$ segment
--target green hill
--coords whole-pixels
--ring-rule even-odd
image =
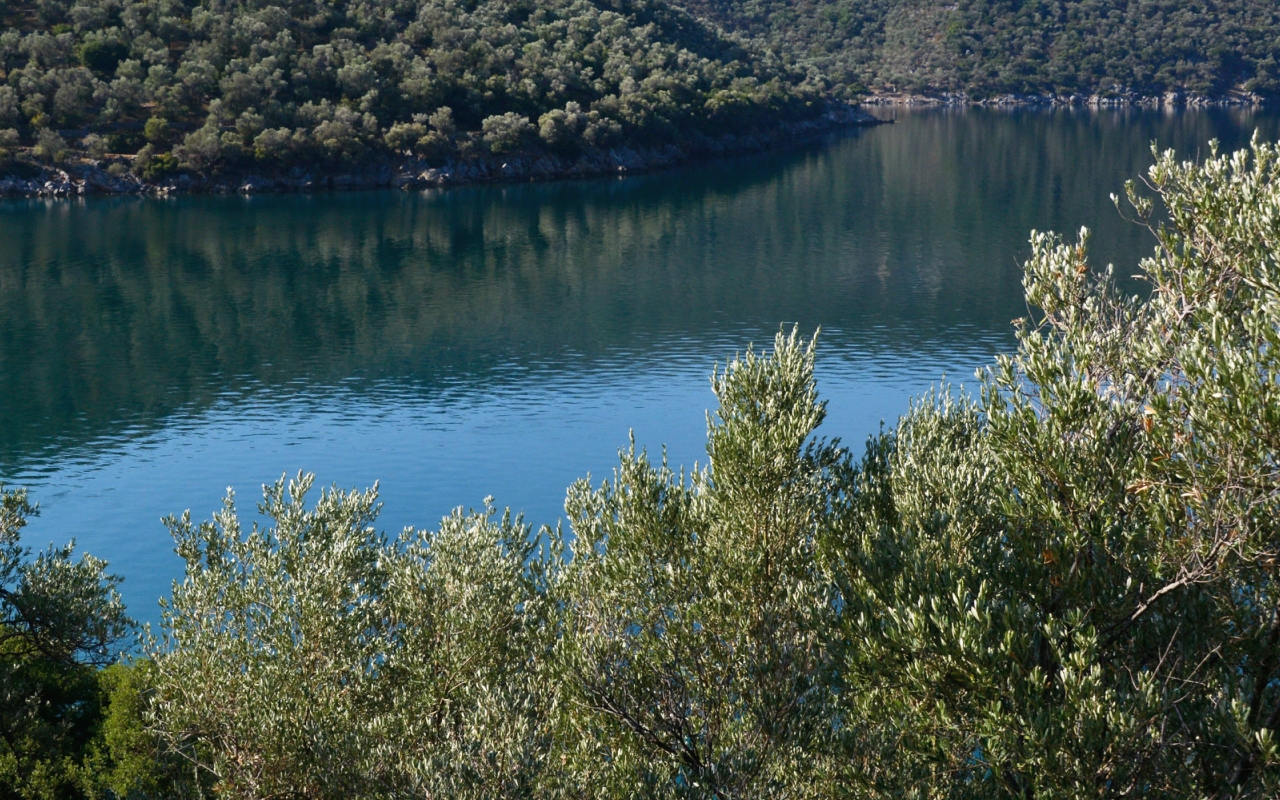
[[[963,92],[977,98],[1000,94],[1131,94],[1153,96],[1175,91],[1203,97],[1219,97],[1237,90],[1268,96],[1280,95],[1280,4],[1267,0],[679,0],[692,11],[726,29],[757,39],[844,91]]]
[[[153,177],[185,167],[206,172],[307,163],[350,164],[380,152],[414,152],[430,160],[529,149],[565,154],[592,148],[693,141],[820,112],[822,103],[778,58],[754,52],[662,0],[282,0],[40,0],[0,0],[0,161],[29,145],[45,162],[63,159],[69,146],[94,155],[139,153],[133,169]]]

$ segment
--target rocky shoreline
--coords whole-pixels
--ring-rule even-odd
[[[1204,108],[1227,107],[1260,107],[1272,105],[1274,100],[1260,95],[1240,91],[1217,97],[1212,97],[1173,92],[1155,96],[1122,91],[1106,95],[1006,94],[983,98],[974,98],[962,93],[915,94],[905,93],[888,93],[874,94],[862,100],[862,106],[936,106],[1017,107],[1138,108]]]
[[[171,196],[181,194],[242,194],[358,190],[389,188],[413,190],[483,183],[541,181],[644,173],[705,159],[760,152],[843,128],[889,123],[853,105],[839,105],[812,119],[785,123],[769,131],[678,145],[672,144],[654,147],[622,147],[594,150],[570,157],[551,153],[526,153],[452,160],[433,166],[423,159],[384,157],[364,163],[358,171],[326,173],[317,168],[295,167],[283,173],[244,172],[236,175],[179,174],[148,182],[131,174],[112,175],[108,170],[112,163],[129,163],[125,157],[54,166],[26,163],[24,168],[38,172],[24,176],[0,176],[0,198],[69,198],[99,195]]]

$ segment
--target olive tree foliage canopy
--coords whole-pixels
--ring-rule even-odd
[[[820,631],[832,623],[831,589],[815,572],[816,530],[825,517],[838,446],[805,444],[824,414],[812,381],[813,347],[791,334],[768,357],[750,352],[714,380],[721,408],[710,428],[710,467],[683,481],[630,449],[614,481],[594,490],[584,481],[571,488],[566,505],[574,530],[572,561],[562,530],[543,529],[537,538],[520,520],[484,511],[450,516],[433,535],[408,530],[394,539],[375,531],[377,492],[327,491],[309,508],[310,475],[266,487],[261,512],[272,524],[243,532],[231,494],[213,521],[193,525],[188,514],[169,523],[188,572],[164,610],[164,637],[150,643],[156,671],[155,731],[212,776],[223,796],[552,797],[640,795],[739,796],[816,786],[822,774],[807,745],[822,740],[831,708],[822,680]]]
[[[832,727],[830,695],[824,684],[825,650],[822,639],[835,620],[834,595],[818,569],[814,548],[838,487],[834,471],[844,458],[838,443],[809,441],[826,413],[813,381],[814,342],[802,342],[795,333],[778,336],[772,354],[749,351],[711,378],[719,409],[708,421],[708,467],[679,475],[630,448],[613,478],[596,489],[582,481],[570,488],[566,506],[574,534],[573,557],[554,589],[562,615],[556,662],[570,742],[568,781],[579,783],[579,797],[829,797],[834,773],[824,754]]]
[[[313,509],[305,503],[314,478],[303,475],[265,487],[260,512],[274,523],[243,533],[231,493],[213,521],[194,525],[188,515],[169,521],[188,573],[163,611],[163,638],[149,645],[156,663],[155,730],[212,777],[221,796],[251,798],[271,796],[330,797],[371,796],[487,797],[514,795],[535,776],[543,710],[537,671],[529,660],[544,632],[545,611],[535,590],[543,574],[528,527],[487,507],[479,513],[452,515],[434,535],[409,529],[392,539],[372,528],[380,508],[375,489],[363,492],[324,491]]]
[[[1280,790],[1280,465],[1280,149],[1254,141],[1252,148],[1194,165],[1159,152],[1145,180],[1154,200],[1131,183],[1127,193],[1134,215],[1154,232],[1159,246],[1139,267],[1150,291],[1144,298],[1118,296],[1110,268],[1095,271],[1088,259],[1087,231],[1072,245],[1053,235],[1034,234],[1025,276],[1027,299],[1039,315],[1018,323],[1018,350],[986,372],[979,402],[932,396],[915,405],[894,432],[873,442],[859,472],[847,524],[827,546],[827,562],[845,603],[835,644],[844,651],[836,674],[845,718],[863,722],[848,729],[870,785],[886,794],[958,797],[1166,796],[1171,797],[1274,797]]]
[[[437,532],[376,533],[377,493],[328,491],[309,507],[310,476],[267,487],[262,511],[271,525],[242,532],[232,500],[209,524],[171,523],[188,572],[165,611],[164,637],[154,642],[153,730],[207,773],[223,797],[748,798],[1272,798],[1280,794],[1280,147],[1255,142],[1250,149],[1192,164],[1159,152],[1144,184],[1128,186],[1130,212],[1155,234],[1157,248],[1139,265],[1146,292],[1124,297],[1107,269],[1090,265],[1087,231],[1075,242],[1035,233],[1024,279],[1032,318],[1017,322],[1018,349],[983,372],[977,397],[933,391],[855,459],[836,442],[815,438],[826,411],[814,381],[814,342],[780,332],[771,351],[748,350],[713,375],[706,464],[677,472],[630,446],[609,481],[574,483],[565,502],[569,528],[533,530],[492,508],[451,515]]]

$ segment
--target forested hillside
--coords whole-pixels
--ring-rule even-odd
[[[998,94],[1135,94],[1150,97],[1177,90],[1194,96],[1217,97],[1236,89],[1272,96],[1280,92],[1280,4],[1268,0],[927,0],[680,0],[688,9],[730,30],[753,36],[846,91],[963,92],[978,98]]]
[[[433,158],[536,147],[563,154],[582,148],[688,140],[816,112],[815,95],[803,93],[777,57],[758,57],[663,0],[421,0],[280,0],[277,4],[232,0],[0,0],[0,164],[26,145],[43,161],[58,162],[74,147],[94,156],[136,153],[135,172],[155,177],[180,168],[211,171],[231,165],[280,166],[305,162],[351,163],[372,152],[395,151]]]

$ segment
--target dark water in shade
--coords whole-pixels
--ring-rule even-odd
[[[638,443],[686,465],[702,458],[711,365],[795,322],[808,334],[821,325],[818,378],[830,411],[824,433],[859,443],[937,381],[972,382],[972,372],[1011,345],[1010,319],[1026,314],[1019,280],[1030,229],[1095,229],[1094,254],[1126,274],[1151,245],[1146,233],[1122,220],[1107,198],[1149,165],[1151,140],[1194,156],[1214,136],[1234,150],[1258,128],[1267,139],[1280,137],[1280,117],[1239,112],[935,112],[897,113],[898,124],[844,135],[812,147],[626,180],[473,188],[421,194],[388,193],[0,204],[0,481],[28,488],[43,510],[25,537],[34,546],[76,538],[81,547],[112,562],[134,616],[150,621],[180,567],[160,518],[187,509],[205,519],[233,485],[243,510],[252,510],[263,483],[304,468],[347,488],[381,482],[384,527],[432,526],[454,506],[478,506],[488,494],[542,524],[560,517],[565,487],[578,476],[606,476],[633,427]]]

